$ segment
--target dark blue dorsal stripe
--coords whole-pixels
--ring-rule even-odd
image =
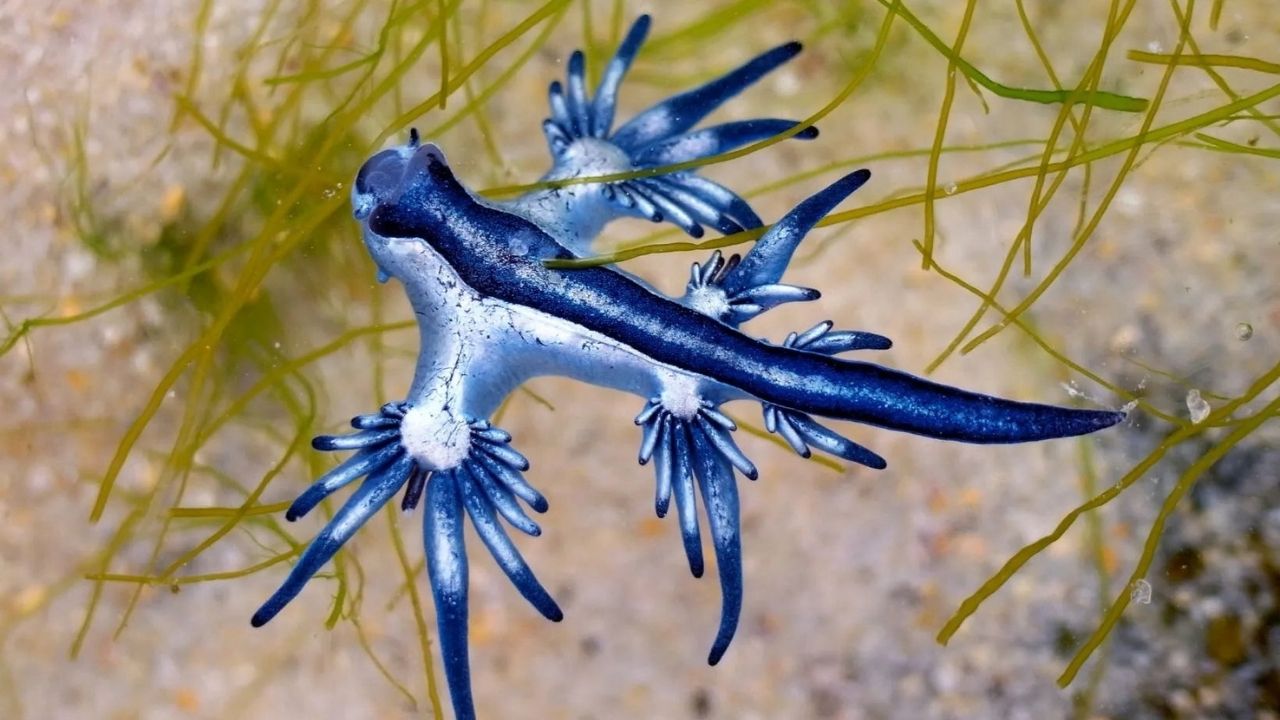
[[[759,342],[715,320],[658,295],[608,267],[564,271],[545,268],[543,259],[570,257],[571,253],[527,220],[477,203],[443,163],[431,162],[425,170],[405,180],[409,183],[396,203],[380,207],[370,219],[370,229],[384,237],[420,238],[431,245],[469,286],[484,295],[551,314],[629,346],[659,362],[712,378],[776,405],[826,417],[855,421],[932,437],[978,443],[1018,442],[1084,434],[1116,423],[1124,414],[1073,409],[1011,401],[961,390],[870,363],[844,360]]]

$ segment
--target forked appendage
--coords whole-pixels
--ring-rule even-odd
[[[818,290],[780,283],[764,283],[746,288],[731,294],[725,291],[726,280],[732,275],[742,260],[741,256],[734,254],[725,259],[717,249],[705,263],[693,263],[685,296],[680,300],[683,304],[735,327],[783,303],[811,301],[821,296]]]
[[[661,167],[708,157],[786,132],[799,124],[792,120],[763,118],[726,123],[699,130],[690,129],[718,107],[800,52],[800,43],[788,43],[767,51],[720,78],[651,106],[612,132],[619,88],[648,32],[650,19],[646,14],[637,19],[607,67],[593,97],[588,97],[585,82],[585,57],[580,50],[570,55],[566,85],[554,81],[549,88],[550,117],[542,124],[556,167],[548,177],[555,178],[581,175],[588,157],[599,157],[621,152],[628,162],[612,168],[613,172]],[[600,188],[606,199],[626,213],[656,221],[669,220],[696,238],[702,236],[704,224],[727,234],[762,225],[761,220],[743,199],[725,187],[688,170],[609,183]],[[798,139],[812,139],[818,135],[817,128],[807,127],[792,136]],[[591,142],[608,144],[613,150],[591,149]]]
[[[545,617],[556,622],[563,619],[562,611],[534,575],[495,517],[495,508],[510,524],[533,536],[541,532],[514,501],[517,496],[539,512],[546,512],[547,501],[523,479],[522,472],[528,469],[528,461],[509,446],[510,435],[482,420],[471,422],[473,444],[468,458],[455,468],[430,473],[424,484],[427,501],[423,528],[429,575],[435,604],[441,652],[456,716],[462,720],[475,718],[470,679],[468,640],[468,565],[462,533],[462,518],[464,508],[479,536],[516,588]]]
[[[815,447],[829,454],[875,469],[884,469],[888,465],[881,456],[827,428],[805,413],[762,402],[765,428],[770,432],[778,434],[798,454],[806,458],[811,455],[810,447]],[[857,331],[832,331],[833,322],[825,321],[802,333],[791,332],[783,342],[783,347],[829,355],[858,350],[886,350],[893,345],[888,338],[872,333]]]
[[[357,454],[324,475],[298,497],[285,514],[290,522],[303,516],[332,493],[362,477],[367,478],[312,541],[279,589],[253,614],[252,625],[261,626],[278,614],[354,533],[404,486],[403,510],[415,509],[425,493],[424,538],[446,674],[458,719],[475,718],[470,687],[467,636],[467,561],[462,536],[464,512],[500,567],[524,597],[545,617],[558,622],[564,613],[538,581],[498,520],[498,516],[528,535],[537,536],[542,531],[517,503],[517,497],[539,513],[548,510],[547,500],[522,477],[529,462],[509,445],[511,435],[483,420],[469,420],[470,448],[468,456],[458,465],[446,470],[426,470],[401,446],[401,424],[408,408],[405,403],[388,403],[378,413],[353,417],[356,434],[315,437],[314,448],[327,451],[356,450]]]
[[[754,480],[758,475],[756,468],[734,442],[730,434],[737,425],[707,400],[701,400],[698,410],[689,418],[677,416],[665,407],[660,398],[652,398],[634,421],[644,429],[638,461],[642,464],[654,460],[656,479],[655,507],[658,517],[665,517],[674,494],[684,546],[692,574],[700,578],[704,570],[694,485],[696,478],[710,526],[722,592],[722,614],[719,628],[708,657],[709,664],[714,665],[721,659],[735,634],[742,606],[741,530],[738,495],[734,469]]]
[[[732,255],[726,260],[716,250],[704,264],[694,263],[682,303],[703,313],[735,327],[783,303],[815,300],[821,295],[817,290],[779,283],[801,240],[826,214],[869,179],[870,173],[864,169],[849,174],[799,204],[765,233],[745,256]]]
[[[312,443],[317,450],[335,451],[356,450],[356,454],[321,477],[297,498],[286,512],[286,520],[293,521],[302,517],[332,493],[362,477],[366,479],[308,546],[280,588],[264,603],[251,620],[253,626],[260,626],[269,621],[294,598],[315,574],[369,518],[391,499],[416,471],[414,461],[399,444],[399,426],[405,410],[405,403],[387,403],[378,413],[353,417],[352,424],[359,432],[343,436],[319,436]]]

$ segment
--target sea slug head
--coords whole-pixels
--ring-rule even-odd
[[[407,144],[380,151],[367,160],[359,171],[352,189],[351,199],[355,218],[364,223],[378,206],[397,202],[414,174],[434,163],[448,165],[443,152],[434,143],[421,143],[416,129],[412,129]]]
[[[441,262],[431,246],[432,230],[448,222],[448,208],[455,208],[469,197],[454,177],[443,152],[434,143],[421,143],[415,129],[407,144],[380,151],[368,159],[360,169],[352,188],[351,199],[354,217],[362,224],[364,244],[378,268],[378,279],[383,282],[395,278],[405,283],[434,274],[427,271]],[[389,216],[394,217],[395,222],[379,222]]]

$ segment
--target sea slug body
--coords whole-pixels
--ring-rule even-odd
[[[689,566],[696,577],[704,570],[697,503],[705,509],[723,595],[721,620],[708,660],[719,662],[735,633],[743,600],[737,473],[755,479],[758,470],[732,439],[736,424],[719,408],[733,400],[760,402],[766,427],[804,457],[814,449],[875,469],[886,467],[884,458],[821,424],[818,417],[859,422],[935,438],[974,443],[1013,443],[1081,435],[1119,423],[1125,414],[1010,401],[945,386],[875,364],[836,357],[849,352],[887,349],[891,341],[873,333],[835,329],[826,321],[775,344],[750,338],[738,326],[782,303],[814,300],[818,291],[780,282],[798,243],[824,215],[870,179],[866,169],[850,173],[803,202],[771,227],[744,256],[713,256],[694,266],[684,296],[671,299],[612,267],[555,271],[543,261],[581,257],[607,223],[624,215],[671,222],[697,238],[707,226],[725,234],[762,226],[761,220],[738,194],[687,169],[662,174],[660,168],[730,150],[796,128],[796,120],[758,119],[693,129],[709,112],[800,52],[796,42],[776,47],[716,80],[651,107],[615,129],[613,123],[620,85],[648,32],[648,16],[635,22],[590,98],[585,90],[583,54],[570,56],[567,83],[550,88],[551,117],[542,125],[555,162],[547,180],[655,170],[635,178],[550,187],[501,204],[477,198],[456,178],[440,149],[411,133],[409,143],[374,154],[360,170],[352,191],[353,210],[380,276],[401,282],[420,325],[421,352],[406,399],[353,419],[354,434],[315,438],[315,449],[356,452],[302,493],[285,514],[294,521],[340,488],[361,482],[303,553],[284,582],[251,619],[257,627],[273,618],[369,518],[399,493],[405,511],[423,504],[424,542],[444,667],[456,718],[475,719],[468,654],[468,562],[462,535],[466,518],[518,591],[546,618],[559,622],[564,614],[521,557],[503,523],[534,537],[542,532],[524,508],[543,514],[549,504],[524,477],[530,463],[489,420],[506,396],[531,377],[557,374],[639,396],[640,464],[654,463],[656,513],[664,517],[674,501]],[[811,126],[792,135],[802,141],[818,134]]]

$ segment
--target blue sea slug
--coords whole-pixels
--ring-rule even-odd
[[[872,333],[836,329],[827,321],[773,344],[744,335],[738,325],[782,303],[814,300],[818,292],[780,282],[795,248],[816,222],[871,177],[865,169],[848,174],[803,202],[768,230],[743,257],[716,254],[694,267],[684,296],[670,299],[614,267],[550,270],[543,261],[583,256],[605,224],[623,215],[672,222],[697,237],[709,226],[724,234],[762,226],[761,220],[737,194],[688,170],[614,182],[582,183],[533,192],[506,204],[475,197],[455,176],[442,150],[413,134],[407,144],[374,154],[360,170],[352,191],[354,214],[381,277],[401,282],[420,325],[421,352],[407,397],[352,420],[354,434],[314,439],[317,450],[356,452],[302,493],[285,514],[294,521],[337,490],[359,481],[358,487],[306,549],[283,584],[251,618],[256,627],[271,620],[369,518],[399,493],[405,511],[423,504],[423,534],[441,651],[455,714],[462,720],[475,718],[468,655],[468,562],[462,537],[465,517],[520,593],[546,618],[559,622],[564,614],[524,561],[502,523],[536,537],[541,531],[523,508],[545,513],[548,501],[524,478],[530,463],[489,420],[506,396],[533,376],[561,375],[639,396],[640,463],[655,466],[655,512],[664,517],[674,499],[689,566],[696,577],[704,571],[696,503],[705,508],[724,600],[721,620],[708,660],[718,663],[734,635],[743,602],[737,472],[754,480],[757,469],[732,439],[736,424],[719,409],[730,400],[761,403],[766,427],[805,457],[814,449],[879,470],[886,460],[825,426],[816,417],[848,420],[940,439],[976,443],[1015,443],[1081,435],[1111,426],[1125,417],[1119,412],[1073,409],[1001,399],[946,386],[878,365],[836,357],[850,351],[888,349],[890,340]],[[780,45],[704,86],[659,103],[614,130],[618,88],[647,33],[649,19],[642,16],[625,38],[593,96],[586,95],[582,53],[570,57],[567,86],[550,86],[551,116],[543,126],[555,163],[547,179],[597,176],[663,166],[719,153],[796,127],[795,120],[759,119],[693,129],[712,110],[799,52],[799,44]],[[794,137],[812,139],[817,131],[808,127]]]

